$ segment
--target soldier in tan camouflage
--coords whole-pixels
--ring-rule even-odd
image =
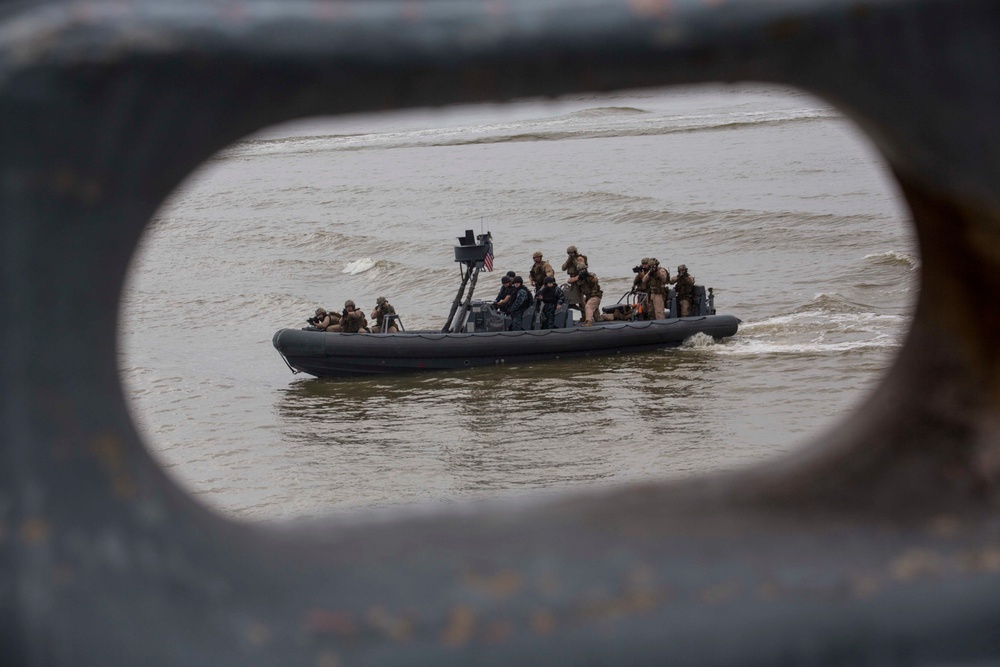
[[[566,272],[569,277],[567,281],[569,285],[568,289],[564,291],[571,306],[576,308],[584,313],[584,301],[580,286],[578,283],[578,275],[581,271],[585,271],[588,266],[586,255],[579,254],[575,245],[571,245],[567,247],[567,259],[562,266],[562,270]]]
[[[584,299],[584,320],[580,326],[589,326],[593,325],[595,321],[609,321],[614,319],[612,315],[607,315],[601,312],[600,306],[603,293],[600,287],[597,276],[589,271],[583,270],[578,275],[579,279],[578,283]]]
[[[367,327],[368,323],[362,310],[358,309],[352,299],[345,302],[345,307],[341,315],[341,324],[344,333],[369,333]]]
[[[677,266],[678,275],[669,282],[676,285],[676,295],[679,313],[679,317],[688,317],[693,306],[693,288],[695,284],[695,278],[689,274],[686,265],[681,265]]]
[[[315,310],[314,317],[307,319],[309,326],[305,327],[304,330],[338,332],[342,330],[339,325],[340,315],[334,312],[329,312],[325,309],[320,307]]]
[[[649,258],[649,270],[643,276],[642,283],[649,296],[648,298],[651,303],[653,319],[665,319],[665,301],[670,282],[670,277],[668,272],[660,266],[657,258]]]
[[[536,250],[533,254],[533,264],[529,271],[529,279],[534,289],[534,294],[538,294],[539,290],[543,287],[543,282],[546,276],[550,276],[554,277],[554,271],[550,263],[543,260],[543,252]]]
[[[376,321],[376,326],[375,331],[381,333],[386,316],[396,314],[394,307],[390,305],[385,296],[379,296],[376,301],[376,307],[372,312],[370,317]],[[398,333],[398,327],[395,326],[394,320],[390,320],[386,333]]]

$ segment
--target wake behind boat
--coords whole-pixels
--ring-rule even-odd
[[[354,333],[283,329],[274,334],[273,344],[293,372],[303,372],[319,377],[340,377],[496,366],[536,361],[676,347],[698,333],[720,339],[736,334],[740,319],[715,313],[713,294],[699,285],[694,286],[691,314],[677,318],[677,299],[672,287],[669,292],[665,319],[637,320],[639,309],[628,294],[616,305],[603,308],[604,316],[617,318],[584,326],[574,321],[573,312],[565,298],[555,305],[553,328],[542,328],[539,305],[527,309],[516,323],[491,302],[472,299],[480,272],[492,258],[492,238],[489,232],[476,236],[469,229],[455,248],[455,261],[462,265],[462,282],[446,323],[440,331],[405,331],[398,315],[384,317],[382,332]],[[393,333],[386,332],[392,324],[400,331]]]

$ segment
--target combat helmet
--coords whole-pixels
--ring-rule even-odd
[[[569,245],[566,250],[567,254],[574,254],[578,252],[577,249],[578,248],[574,245]]]
[[[656,258],[649,258],[647,262],[651,265],[659,265],[658,259]]]
[[[642,258],[640,262],[641,265],[645,265],[650,263],[650,258],[646,257],[644,258]]]
[[[323,316],[327,315],[327,311],[324,308],[320,307],[316,309],[315,314],[317,316]]]
[[[682,264],[677,267],[678,272],[681,273],[687,272],[687,268],[686,265]]]
[[[348,300],[346,301],[345,302],[345,308],[350,307],[356,307],[354,301],[352,300]]]
[[[533,258],[542,258],[543,254],[540,250],[536,250],[532,255]]]
[[[380,296],[376,298],[376,303],[379,305],[385,304],[387,300],[385,296]]]

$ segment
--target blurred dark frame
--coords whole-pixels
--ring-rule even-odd
[[[544,0],[142,1],[0,3],[0,355],[0,663],[35,665],[562,665],[985,664],[1000,661],[1000,513],[996,504],[1000,452],[1000,4],[993,0]],[[238,524],[211,513],[180,490],[150,458],[128,413],[116,367],[116,319],[129,261],[147,221],[174,188],[214,152],[263,127],[294,118],[715,81],[761,81],[795,86],[833,103],[869,136],[893,171],[910,207],[922,255],[921,291],[911,330],[894,367],[863,407],[800,456],[736,475],[565,495],[541,501],[479,503],[434,514],[334,518],[318,523],[265,527]],[[72,327],[52,326],[51,313],[76,313]]]

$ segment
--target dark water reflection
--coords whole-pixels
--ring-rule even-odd
[[[671,454],[710,436],[708,416],[720,368],[715,354],[674,350],[502,368],[366,379],[301,379],[278,392],[276,407],[284,441],[296,457],[308,456],[308,464],[330,470],[331,482],[353,489],[351,496],[369,497],[361,489],[392,488],[395,496],[446,498],[524,489],[536,490],[662,474],[669,469]]]

